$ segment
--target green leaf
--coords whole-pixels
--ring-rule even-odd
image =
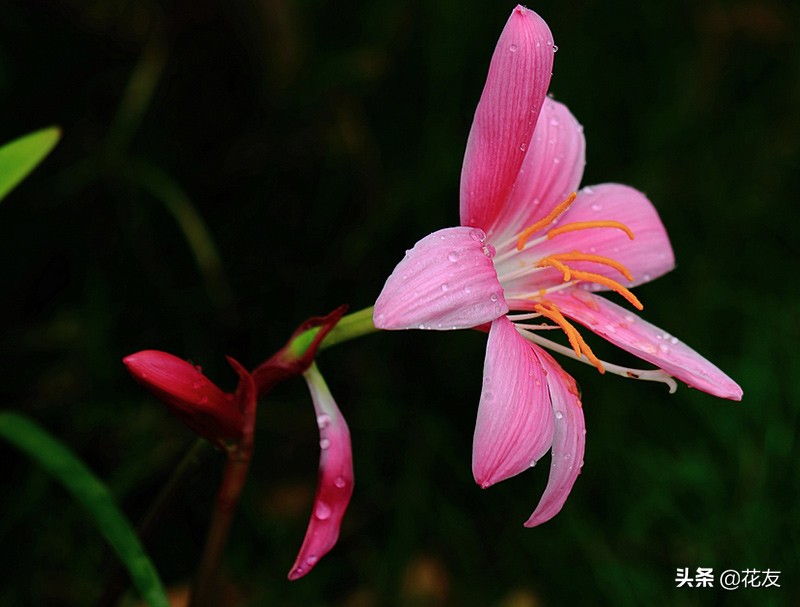
[[[26,135],[0,147],[0,201],[39,164],[53,148],[61,137],[61,130],[57,127],[50,127]]]
[[[168,602],[160,579],[152,563],[142,547],[132,526],[117,507],[109,490],[65,445],[50,435],[35,423],[23,416],[10,412],[2,412],[0,416],[0,435],[29,456],[61,482],[74,498],[83,504],[128,571],[134,584],[143,598],[152,607],[168,607]]]

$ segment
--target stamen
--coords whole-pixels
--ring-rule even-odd
[[[574,251],[569,253],[561,253],[552,255],[545,259],[564,261],[583,261],[592,262],[608,266],[618,271],[630,281],[632,281],[633,277],[625,265],[611,258],[599,255],[589,254],[582,253],[578,251]],[[546,260],[542,260],[539,265],[541,265]]]
[[[612,279],[602,275],[594,273],[575,270],[571,270],[574,280],[581,280],[598,283],[608,287],[621,295],[638,310],[643,310],[643,305],[631,291],[618,282]]]
[[[558,235],[568,232],[585,229],[606,227],[619,229],[625,232],[632,241],[634,239],[634,235],[631,229],[621,222],[610,220],[599,220],[597,221],[575,222],[562,225],[552,229],[547,233],[547,237],[551,239]],[[519,243],[517,249],[521,250]]]
[[[522,250],[530,236],[550,224],[559,216],[573,203],[577,196],[576,192],[572,192],[565,200],[560,203],[546,216],[525,229],[519,234],[516,247],[518,251]]]
[[[552,256],[542,259],[536,266],[542,267],[549,266],[553,267],[557,269],[563,273],[563,278],[564,282],[570,281],[571,277],[571,269],[566,265],[562,263],[554,257],[557,256]]]
[[[639,379],[646,381],[658,381],[666,384],[669,388],[670,393],[674,393],[677,389],[677,383],[673,377],[661,369],[638,369],[625,367],[604,361],[600,361],[604,368],[611,373],[627,378]],[[525,338],[544,347],[580,361],[588,364],[588,362],[580,357],[575,355],[571,349],[543,337],[532,331],[528,330],[523,326],[516,325]]]
[[[554,305],[549,304],[546,308],[544,304],[535,304],[534,308],[544,316],[557,323],[565,332],[572,348],[578,358],[583,354],[598,370],[602,374],[606,372],[601,362],[596,356],[577,330],[563,315]]]

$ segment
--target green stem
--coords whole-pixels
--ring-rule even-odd
[[[322,342],[319,348],[321,350],[346,341],[378,331],[372,322],[373,306],[345,315],[328,334]],[[299,357],[304,354],[321,328],[314,327],[296,337],[291,346],[291,351]]]

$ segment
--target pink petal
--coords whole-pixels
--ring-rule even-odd
[[[570,267],[607,276],[627,286],[633,286],[653,280],[674,268],[674,255],[665,229],[654,207],[644,194],[628,186],[617,184],[603,184],[582,189],[575,201],[553,227],[579,222],[610,220],[624,224],[634,233],[633,241],[620,229],[604,227],[584,229],[560,234],[532,249],[531,255],[544,256],[558,252],[566,253],[575,251],[608,257],[624,265],[633,276],[633,281],[629,281],[616,270],[608,266],[591,262],[568,262]],[[592,283],[584,283],[583,287],[592,290],[605,290],[608,288]]]
[[[561,510],[582,468],[585,445],[585,427],[584,416],[575,382],[546,352],[534,346],[533,351],[543,369],[552,404],[552,413],[555,425],[553,435],[552,456],[550,474],[547,485],[538,505],[523,526],[534,527],[549,520]]]
[[[474,117],[467,144],[461,177],[461,224],[486,229],[491,226],[507,198],[516,179],[543,103],[551,77],[553,61],[553,40],[548,26],[537,14],[518,5],[513,11],[499,39],[492,58],[485,86]]]
[[[515,235],[544,217],[557,205],[578,189],[585,165],[585,140],[583,129],[566,106],[548,97],[545,101],[532,138],[527,150],[511,194],[488,233],[491,242],[500,242]]]
[[[304,540],[296,560],[288,576],[289,580],[295,580],[307,574],[325,554],[335,546],[339,536],[340,526],[354,488],[354,479],[350,435],[347,425],[316,366],[312,365],[304,374],[311,392],[320,432],[320,459],[317,489],[312,513]]]
[[[374,307],[374,325],[380,329],[406,329],[413,328],[442,330],[468,328],[491,321],[505,314],[509,310],[491,260],[494,250],[484,242],[485,236],[482,230],[466,227],[441,229],[420,240],[398,265],[388,279]]]
[[[692,387],[716,396],[733,400],[742,400],[742,388],[718,368],[695,351],[674,337],[623,308],[599,296],[580,290],[574,290],[569,294],[558,293],[548,296],[565,315],[577,321],[621,348],[657,366]]]
[[[550,447],[553,433],[553,419],[544,371],[532,352],[532,345],[521,337],[511,322],[504,316],[492,322],[488,339],[482,390],[473,442],[472,470],[475,480],[483,488],[516,475],[534,465]]]

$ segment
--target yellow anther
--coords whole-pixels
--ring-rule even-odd
[[[592,262],[608,266],[618,271],[630,281],[633,281],[633,276],[625,265],[611,258],[599,255],[580,253],[582,252],[574,251],[573,252],[556,254],[549,256],[546,260],[567,261],[583,261]],[[545,260],[539,263],[540,267]]]
[[[553,267],[557,269],[563,273],[563,278],[564,282],[568,282],[571,278],[571,269],[556,258],[556,256],[551,256],[543,259],[536,265],[539,267],[544,267],[549,266]]]
[[[634,235],[631,229],[626,225],[620,222],[611,220],[601,220],[597,221],[573,222],[554,228],[547,233],[547,237],[551,239],[558,235],[568,232],[592,228],[616,228],[625,232],[632,241],[634,239]],[[518,243],[518,249],[521,249]]]
[[[588,360],[596,367],[601,374],[605,373],[605,369],[600,361],[595,355],[576,328],[567,320],[556,306],[550,303],[544,304],[538,303],[534,305],[534,310],[559,325],[565,333],[577,357],[585,355]]]
[[[643,310],[643,305],[631,291],[615,280],[599,274],[588,272],[572,270],[573,279],[597,283],[608,287],[618,293],[639,310]]]
[[[525,229],[519,234],[516,249],[521,251],[532,234],[537,232],[550,224],[565,211],[573,203],[577,196],[576,192],[572,192],[565,200],[560,203],[546,216]]]

